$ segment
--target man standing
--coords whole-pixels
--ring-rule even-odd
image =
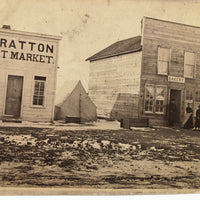
[[[199,130],[200,128],[200,105],[199,105],[197,110],[196,113],[196,119],[195,126],[195,130]]]
[[[188,129],[193,128],[193,112],[192,107],[191,109],[189,102],[188,105],[186,109],[186,113],[185,118],[183,124],[183,128]]]

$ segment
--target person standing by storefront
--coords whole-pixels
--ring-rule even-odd
[[[191,109],[189,102],[188,105],[186,109],[186,114],[185,119],[183,125],[184,125],[183,128],[185,129],[189,129],[193,128],[193,112],[192,107]]]
[[[195,130],[199,130],[200,128],[200,105],[199,105],[197,110],[196,113],[196,119],[195,126]]]
[[[174,99],[172,99],[168,107],[168,125],[170,126],[174,126],[175,120],[176,120],[177,110],[176,105]]]

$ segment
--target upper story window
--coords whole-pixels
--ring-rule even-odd
[[[185,52],[184,59],[184,77],[190,78],[194,78],[195,62],[195,54],[190,52]]]
[[[33,101],[33,105],[37,105],[42,106],[44,105],[44,101],[45,95],[44,96],[45,87],[46,77],[39,76],[35,76],[34,80],[35,80],[34,90]]]
[[[171,57],[170,54],[170,50],[169,48],[165,48],[159,47],[158,50],[158,56],[157,69],[157,73],[163,75],[168,75],[169,66]]]

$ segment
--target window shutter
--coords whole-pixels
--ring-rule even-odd
[[[168,73],[169,64],[170,60],[170,49],[166,48],[164,48],[158,47],[158,55],[157,68],[157,72],[158,74],[167,75]]]
[[[193,78],[195,77],[195,54],[190,52],[185,52],[184,57],[184,77]]]
[[[194,65],[195,63],[195,57],[194,53],[189,52],[185,52],[185,64],[188,65]]]
[[[158,50],[158,60],[160,61],[164,61],[169,62],[170,60],[170,49],[166,48],[163,48],[159,47]]]

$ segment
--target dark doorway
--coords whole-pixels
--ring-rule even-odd
[[[21,107],[22,94],[23,82],[23,77],[21,76],[14,76],[10,75],[8,76],[7,91],[6,97],[5,114],[8,115],[12,115],[14,117],[20,117]]]
[[[174,102],[176,106],[177,112],[176,111],[175,123],[179,123],[180,121],[180,112],[181,98],[181,90],[177,90],[171,89],[170,94],[170,104],[174,99]]]

